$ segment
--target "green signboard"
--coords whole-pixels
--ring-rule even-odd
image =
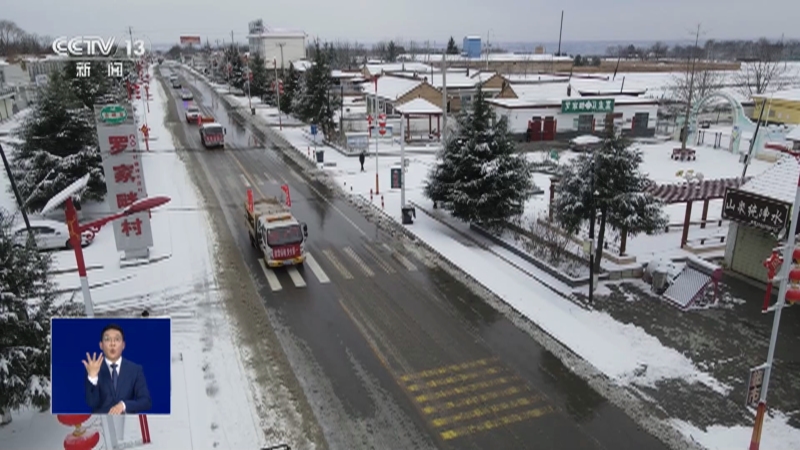
[[[612,113],[614,110],[615,103],[614,99],[592,98],[580,98],[578,99],[572,99],[562,100],[562,114],[583,114],[606,113]]]
[[[122,123],[127,119],[127,111],[123,106],[119,105],[110,105],[102,108],[100,112],[100,120],[107,124],[114,125]]]

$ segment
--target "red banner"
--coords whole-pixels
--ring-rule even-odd
[[[252,213],[254,210],[254,202],[252,189],[247,189],[247,204],[248,210]]]
[[[282,191],[285,193],[286,197],[286,205],[287,207],[291,207],[291,201],[289,188],[288,184],[285,184],[281,186]]]
[[[180,44],[185,45],[190,45],[192,44],[197,45],[201,45],[202,41],[200,36],[180,36]]]

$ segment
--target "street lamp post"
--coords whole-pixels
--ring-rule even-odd
[[[591,215],[589,225],[589,283],[588,300],[591,305],[593,302],[594,279],[595,265],[595,233],[594,231],[596,215],[595,198],[596,198],[595,189],[595,157],[593,152],[591,164],[590,183],[590,213]]]
[[[766,401],[773,364],[782,310],[785,305],[790,271],[793,264],[793,253],[796,247],[795,242],[798,225],[798,212],[800,208],[800,177],[799,175],[794,200],[791,210],[792,216],[786,242],[783,249],[783,264],[779,275],[780,279],[779,291],[777,301],[774,307],[774,317],[768,352],[760,395],[749,450],[759,450],[764,418],[766,410]],[[800,163],[800,152],[791,152],[796,160]]]

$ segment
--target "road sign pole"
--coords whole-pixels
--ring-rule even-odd
[[[375,194],[378,195],[379,193],[379,168],[378,155],[379,151],[378,146],[378,133],[375,136],[375,159],[376,163],[375,186]],[[378,102],[377,94],[374,98],[374,107],[373,109],[376,115],[376,125],[378,125],[379,118],[377,114]]]
[[[406,184],[404,179],[405,177],[405,156],[404,149],[405,151],[404,136],[405,136],[404,129],[404,124],[405,122],[403,113],[400,117],[400,131],[401,139],[400,143],[401,163],[400,179],[401,185],[401,213],[403,207],[404,209],[406,205],[405,194]]]
[[[766,407],[766,401],[774,358],[774,354],[777,341],[781,315],[782,310],[785,304],[785,298],[788,286],[789,272],[793,262],[792,260],[795,247],[794,243],[797,230],[798,214],[800,207],[800,177],[798,177],[795,197],[791,211],[792,217],[786,242],[783,251],[783,264],[781,268],[779,293],[775,307],[775,312],[768,353],[764,378],[749,450],[759,450],[762,430]],[[800,155],[795,155],[796,159]]]

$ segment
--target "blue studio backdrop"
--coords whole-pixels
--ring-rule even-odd
[[[169,318],[53,318],[51,332],[52,351],[51,360],[52,388],[51,414],[87,414],[92,412],[85,399],[85,384],[87,373],[82,361],[86,359],[86,352],[102,354],[100,347],[101,333],[105,326],[112,323],[121,327],[124,333],[125,348],[122,354],[123,360],[129,360],[141,366],[145,377],[152,401],[152,408],[143,414],[169,414],[171,403],[171,323]],[[120,371],[125,370],[123,361]]]

